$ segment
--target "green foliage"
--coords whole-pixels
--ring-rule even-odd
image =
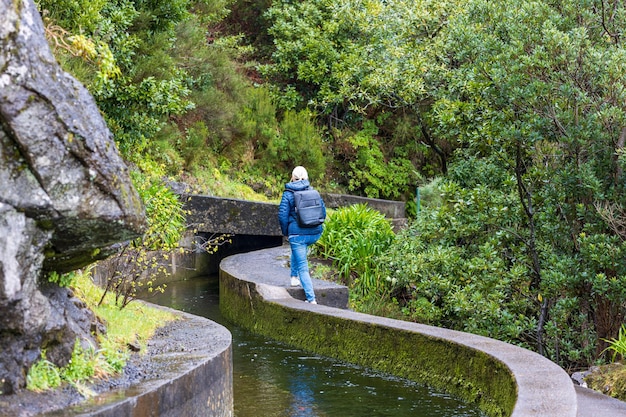
[[[242,148],[238,151],[239,155],[239,159],[244,167],[254,165],[256,159],[261,157],[263,153],[268,147],[277,137],[279,133],[275,107],[272,102],[269,92],[265,87],[256,87],[251,89],[247,89],[246,101],[240,110],[237,115],[236,122],[240,128],[242,137],[238,145]]]
[[[65,274],[59,274],[55,271],[51,271],[48,276],[48,281],[54,283],[55,283],[61,287],[68,287],[72,286],[74,282],[77,274],[73,271]]]
[[[209,130],[204,122],[200,121],[195,123],[186,130],[184,137],[183,136],[177,144],[178,152],[184,160],[183,168],[189,171],[194,167],[202,163],[205,159],[209,159],[210,155],[206,146],[206,139],[209,135]]]
[[[157,171],[147,175],[136,171],[130,172],[133,183],[144,203],[148,222],[148,229],[142,238],[134,242],[135,247],[151,250],[161,249],[166,251],[177,247],[186,225],[185,213],[183,209],[183,203],[163,182],[158,176],[154,175]]]
[[[195,15],[201,18],[203,25],[210,24],[219,23],[230,14],[230,7],[234,0],[198,0],[191,3],[191,8]]]
[[[609,344],[606,350],[613,351],[612,358],[611,358],[614,363],[618,356],[623,359],[626,355],[626,325],[622,324],[618,333],[617,337],[610,340],[606,340]]]
[[[442,192],[440,187],[443,181],[441,177],[438,177],[424,184],[420,184],[419,187],[420,209],[436,209],[440,207],[443,203],[442,198]]]
[[[115,2],[97,2],[87,8],[86,17],[74,21],[68,13],[84,6],[80,0],[67,0],[60,4],[42,0],[39,7],[46,10],[54,28],[61,24],[60,30],[49,30],[47,34],[55,40],[57,54],[68,69],[82,80],[98,102],[123,154],[130,159],[137,152],[143,152],[149,145],[150,140],[163,126],[169,116],[182,114],[194,106],[187,98],[190,92],[187,87],[187,73],[163,52],[171,47],[175,25],[190,16],[186,11],[189,1],[136,3],[127,1]]]
[[[388,246],[393,242],[395,235],[388,220],[379,212],[363,204],[359,204],[338,209],[330,213],[326,221],[322,235],[315,246],[315,253],[322,257],[331,259],[340,272],[342,278],[355,294],[362,295],[377,290],[382,285],[378,278],[378,264],[375,258],[385,251]]]
[[[532,237],[527,230],[527,221],[503,168],[484,159],[468,158],[451,166],[448,180],[439,182],[436,190],[441,206],[427,205],[408,230],[403,232],[379,260],[384,269],[388,290],[408,319],[486,335],[531,348],[537,348],[540,307],[545,299],[550,300],[550,315],[541,333],[546,355],[565,366],[582,366],[593,363],[598,354],[596,344],[601,331],[608,332],[614,323],[621,323],[620,300],[624,299],[623,277],[622,244],[615,236],[581,234],[577,238],[578,252],[570,252],[572,240],[557,237],[567,233],[556,220],[558,215],[546,213],[539,216],[543,229],[535,234],[542,268],[540,282],[533,281],[533,261],[529,246]]]
[[[498,224],[501,229],[514,231],[508,262],[529,266],[528,288],[538,298],[532,314],[537,322],[536,348],[559,363],[576,366],[594,361],[603,349],[601,339],[615,336],[624,317],[624,293],[620,283],[624,268],[618,255],[622,250],[614,230],[607,234],[608,223],[600,217],[597,207],[608,200],[620,207],[624,205],[623,180],[614,154],[616,141],[624,125],[623,86],[626,79],[623,72],[613,71],[626,57],[621,47],[615,48],[596,23],[602,18],[590,9],[575,12],[575,2],[565,2],[559,9],[546,2],[509,2],[505,8],[498,2],[474,0],[453,16],[441,34],[442,54],[448,57],[450,65],[445,69],[445,81],[437,88],[430,116],[435,133],[463,145],[457,164],[484,160],[497,169],[496,176],[503,179],[496,190],[481,170],[469,171],[459,184],[469,187],[486,184],[485,193],[509,190],[511,196],[518,195],[509,207],[518,223]],[[475,206],[475,215],[461,219],[462,224],[475,224],[474,220],[491,218],[492,208]],[[466,242],[476,241],[480,235],[476,234]]]
[[[114,369],[110,366],[102,352],[96,350],[92,347],[86,348],[82,347],[78,339],[75,342],[71,358],[68,364],[64,367],[60,369],[52,363],[46,359],[45,351],[42,351],[41,359],[34,364],[30,369],[27,376],[27,389],[38,392],[54,389],[60,386],[64,383],[68,383],[74,386],[83,396],[88,397],[93,395],[91,391],[86,387],[86,383],[90,381],[97,375],[106,376],[114,373]]]
[[[353,191],[362,192],[365,196],[373,198],[382,198],[394,200],[399,200],[403,195],[416,182],[416,173],[411,162],[404,158],[393,158],[387,161],[375,136],[378,134],[378,129],[373,121],[365,121],[363,129],[348,140],[355,150],[355,160],[350,162],[349,181],[349,189]]]
[[[85,397],[90,397],[95,395],[86,384],[97,378],[107,377],[122,372],[125,365],[130,355],[127,350],[120,351],[119,346],[108,339],[104,339],[103,346],[107,346],[103,349],[97,349],[93,346],[83,347],[80,342],[76,340],[70,361],[67,365],[60,370],[62,380],[67,382],[73,386]]]
[[[190,91],[186,88],[182,72],[173,78],[165,80],[160,80],[154,77],[146,77],[138,83],[134,83],[130,78],[120,78],[114,88],[94,92],[95,97],[100,99],[100,107],[105,113],[107,121],[117,140],[121,153],[131,158],[149,147],[149,139],[155,136],[163,127],[167,116],[180,114],[194,106],[186,98]]]
[[[461,188],[457,184],[448,182],[440,186],[444,205],[432,208],[426,207],[409,228],[401,232],[398,237],[378,259],[387,286],[386,290],[398,301],[398,305],[407,319],[484,335],[527,346],[535,321],[532,315],[533,300],[531,290],[528,286],[528,268],[522,263],[511,263],[510,258],[524,259],[524,254],[514,238],[515,231],[505,229],[504,224],[515,225],[516,219],[510,207],[514,202],[505,195],[487,191],[483,186],[472,190]]]
[[[177,248],[186,225],[183,204],[175,194],[163,184],[161,179],[154,174],[159,172],[158,168],[145,164],[144,169],[153,169],[152,175],[143,174],[137,171],[130,172],[132,179],[145,205],[148,224],[148,228],[142,237],[121,248],[112,262],[114,266],[108,274],[106,288],[99,303],[100,305],[109,291],[115,292],[115,300],[120,309],[125,308],[136,296],[139,291],[145,288],[150,292],[157,291],[163,292],[166,285],[156,285],[155,280],[158,276],[168,274],[167,265],[168,257],[154,251],[160,250],[166,253]]]
[[[138,20],[138,24],[142,26],[150,33],[155,33],[173,31],[176,23],[184,20],[189,17],[190,0],[134,0],[135,7],[140,11],[141,15]]]
[[[52,16],[56,22],[62,27],[69,28],[81,28],[88,33],[96,30],[98,23],[102,18],[102,12],[108,2],[107,0],[56,0],[52,1],[46,0],[37,0],[36,2],[42,12],[43,17]]]
[[[186,80],[191,91],[189,98],[195,105],[194,109],[188,111],[182,116],[173,119],[179,131],[171,129],[158,135],[160,139],[160,149],[150,150],[153,159],[164,159],[169,171],[178,175],[182,164],[183,172],[199,176],[198,172],[211,171],[223,161],[228,161],[230,167],[223,174],[238,173],[256,166],[271,137],[277,133],[276,111],[269,98],[265,89],[254,87],[240,74],[241,70],[235,60],[248,53],[248,49],[240,45],[240,38],[236,36],[214,38],[216,33],[209,33],[201,24],[201,18],[197,17],[181,22],[176,29],[176,42],[172,50],[172,57],[190,75]],[[207,44],[207,36],[213,40]],[[159,152],[165,148],[168,153]]]
[[[442,149],[437,139],[429,136],[419,103],[429,99],[427,84],[429,74],[438,74],[440,65],[436,60],[430,61],[431,37],[440,30],[453,6],[452,2],[428,2],[397,1],[392,3],[375,1],[338,3],[324,0],[310,0],[303,2],[277,1],[267,10],[266,17],[272,24],[269,30],[275,46],[270,63],[260,67],[263,75],[276,83],[272,89],[277,105],[284,109],[308,107],[327,117],[325,122],[333,136],[330,140],[340,172],[336,176],[349,190],[366,196],[396,199],[403,198],[414,189],[418,163],[425,158],[424,170],[433,175],[439,171],[449,151]],[[346,143],[341,140],[350,131],[357,131]],[[345,162],[350,162],[350,172],[345,172]]]
[[[75,383],[88,380],[94,376],[95,370],[96,352],[93,347],[85,348],[76,340],[71,358],[67,366],[63,368],[61,374],[63,379]]]
[[[626,297],[626,286],[624,282],[626,275],[626,263],[623,258],[626,243],[617,237],[601,233],[595,234],[582,233],[576,238],[579,249],[577,256],[563,257],[556,262],[547,263],[544,281],[546,296],[557,298],[557,302],[551,313],[554,326],[547,329],[553,330],[554,336],[548,330],[548,336],[552,337],[562,345],[561,350],[570,362],[591,363],[602,356],[606,349],[608,339],[617,337],[624,319],[623,301]]]
[[[389,3],[376,1],[356,2],[351,1],[338,3],[326,0],[311,0],[303,2],[279,1],[273,3],[266,15],[272,24],[269,32],[274,38],[275,49],[272,56],[272,63],[264,68],[266,75],[289,80],[286,87],[296,87],[304,102],[310,101],[327,112],[337,105],[360,111],[372,105],[380,105],[392,107],[403,106],[414,102],[426,92],[424,76],[429,67],[426,50],[428,42],[421,42],[434,34],[445,20],[452,2],[422,2],[418,5],[411,1],[398,1]]]
[[[325,171],[326,166],[326,162],[324,154],[324,146],[321,137],[312,121],[312,114],[307,111],[295,112],[290,110],[285,112],[283,117],[279,125],[279,134],[270,139],[267,148],[267,153],[268,157],[264,162],[287,171],[294,165],[301,165],[306,166],[308,171],[315,177],[320,178]]]
[[[27,375],[27,389],[36,392],[40,392],[56,388],[60,386],[62,382],[59,370],[56,366],[46,359],[46,353],[44,349],[41,355],[41,359],[34,364],[30,369]]]
[[[111,337],[107,337],[100,341],[100,347],[99,351],[102,355],[106,364],[104,368],[108,374],[118,374],[122,373],[130,357],[130,353],[128,350],[120,349],[120,342],[115,340]]]
[[[27,375],[27,389],[38,392],[54,389],[65,383],[73,385],[85,397],[93,395],[87,384],[99,378],[106,378],[112,375],[122,372],[130,355],[128,348],[129,342],[144,341],[151,337],[155,329],[174,317],[171,313],[142,305],[132,306],[122,311],[118,308],[109,308],[112,303],[111,296],[107,296],[105,302],[101,306],[96,306],[104,291],[91,282],[90,269],[76,271],[72,284],[72,289],[77,297],[84,301],[107,325],[107,334],[98,336],[99,349],[90,345],[82,346],[80,341],[76,339],[70,362],[65,366],[60,368],[46,359],[46,351],[42,350],[41,359],[32,365]]]

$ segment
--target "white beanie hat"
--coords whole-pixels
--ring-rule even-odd
[[[292,181],[304,180],[308,180],[308,174],[306,170],[303,166],[298,166],[293,169],[292,174]]]

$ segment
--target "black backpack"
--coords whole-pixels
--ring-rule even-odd
[[[325,220],[322,199],[318,191],[309,186],[308,188],[300,191],[288,190],[294,194],[295,210],[298,223],[301,227],[315,227],[321,225]]]

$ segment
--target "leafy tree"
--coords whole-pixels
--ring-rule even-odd
[[[294,164],[303,165],[316,177],[321,177],[325,171],[326,164],[325,149],[321,136],[312,120],[313,115],[308,110],[298,111],[286,111],[280,121],[278,134],[270,139],[264,154],[264,162],[282,168],[283,172],[289,172]]]
[[[586,360],[590,361],[605,348],[601,339],[616,336],[623,317],[622,260],[616,258],[609,268],[607,263],[581,263],[582,259],[596,258],[604,251],[616,252],[621,244],[597,210],[597,205],[610,201],[622,209],[624,198],[621,155],[623,146],[624,116],[624,51],[611,34],[618,23],[611,18],[612,30],[607,31],[600,10],[577,7],[577,2],[497,2],[473,0],[451,18],[440,39],[447,68],[444,83],[438,88],[431,115],[437,134],[461,142],[458,158],[478,157],[488,161],[505,173],[517,195],[516,210],[520,222],[514,243],[525,248],[516,262],[525,265],[531,274],[527,289],[535,294],[541,306],[537,310],[536,344],[538,351],[564,362],[580,360],[580,347],[571,334],[565,335],[563,326],[577,326],[577,334],[588,334],[598,345],[593,353],[587,352]],[[603,246],[585,244],[589,239],[601,239]],[[593,327],[595,336],[585,331]],[[494,187],[487,181],[488,193]]]
[[[186,85],[187,74],[162,52],[172,47],[175,24],[189,17],[189,12],[182,13],[190,6],[188,1],[131,2],[127,0],[90,3],[74,20],[71,11],[83,8],[83,0],[65,0],[61,2],[42,0],[38,4],[49,19],[48,32],[63,48],[57,48],[57,55],[71,72],[85,83],[98,102],[122,152],[129,159],[149,147],[149,141],[164,125],[168,116],[182,113],[191,108],[192,104],[187,98],[189,91]],[[165,15],[167,23],[162,23]]]
[[[268,74],[288,80],[287,84],[295,84],[304,100],[313,100],[314,104],[328,112],[335,106],[361,111],[371,106],[385,106],[393,108],[418,104],[429,95],[426,88],[428,72],[431,68],[427,39],[435,35],[445,21],[451,2],[433,1],[418,2],[408,1],[381,2],[376,0],[336,2],[324,0],[302,2],[280,1],[273,4],[266,14],[273,23],[269,33],[274,36],[276,48],[272,56],[274,62],[265,68]]]
[[[265,15],[272,24],[268,32],[273,36],[275,46],[271,62],[261,67],[263,74],[275,83],[276,103],[284,108],[297,108],[306,106],[325,116],[328,133],[333,137],[336,163],[343,164],[344,159],[352,161],[351,177],[337,175],[350,189],[367,195],[403,198],[414,190],[414,178],[407,179],[405,186],[396,192],[392,187],[381,187],[383,164],[388,172],[387,178],[407,177],[407,172],[420,171],[416,164],[425,158],[429,161],[427,171],[445,172],[450,147],[430,134],[430,127],[424,111],[431,98],[429,87],[439,70],[440,65],[433,56],[431,39],[439,32],[453,3],[437,1],[416,2],[406,1],[383,2],[377,1],[349,1],[340,3],[322,0],[300,2],[275,1]],[[381,129],[369,155],[365,148],[357,145],[360,156],[355,160],[351,154],[341,154],[343,150],[351,151],[354,144],[364,137],[360,133],[354,136],[353,143],[345,147],[346,131],[368,131],[370,121],[375,121]],[[412,126],[401,135],[396,128],[397,119],[412,120]],[[371,178],[362,178],[371,171],[375,172]]]
[[[444,205],[423,210],[410,228],[402,232],[387,251],[377,260],[386,269],[383,274],[390,292],[407,318],[414,320],[480,334],[532,347],[532,331],[537,319],[533,318],[535,299],[527,284],[530,271],[527,265],[515,261],[525,255],[523,247],[517,241],[519,213],[512,209],[516,205],[515,194],[508,190],[507,180],[496,166],[476,160],[451,173],[451,177],[438,186]],[[476,179],[475,184],[464,184],[458,181],[466,175]],[[490,178],[490,188],[479,183],[483,178]]]

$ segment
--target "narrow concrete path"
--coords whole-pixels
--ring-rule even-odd
[[[238,258],[239,266],[237,270],[238,278],[260,284],[284,288],[290,296],[297,300],[304,301],[305,297],[304,291],[301,286],[291,287],[290,282],[290,271],[289,264],[291,251],[287,244],[279,247],[251,252],[250,255],[242,254]],[[312,278],[312,283],[316,296],[316,300],[319,304],[342,309],[348,309],[349,292],[347,287],[331,282]]]
[[[626,417],[626,403],[587,388],[579,386],[575,386],[575,389],[578,401],[577,417]]]

